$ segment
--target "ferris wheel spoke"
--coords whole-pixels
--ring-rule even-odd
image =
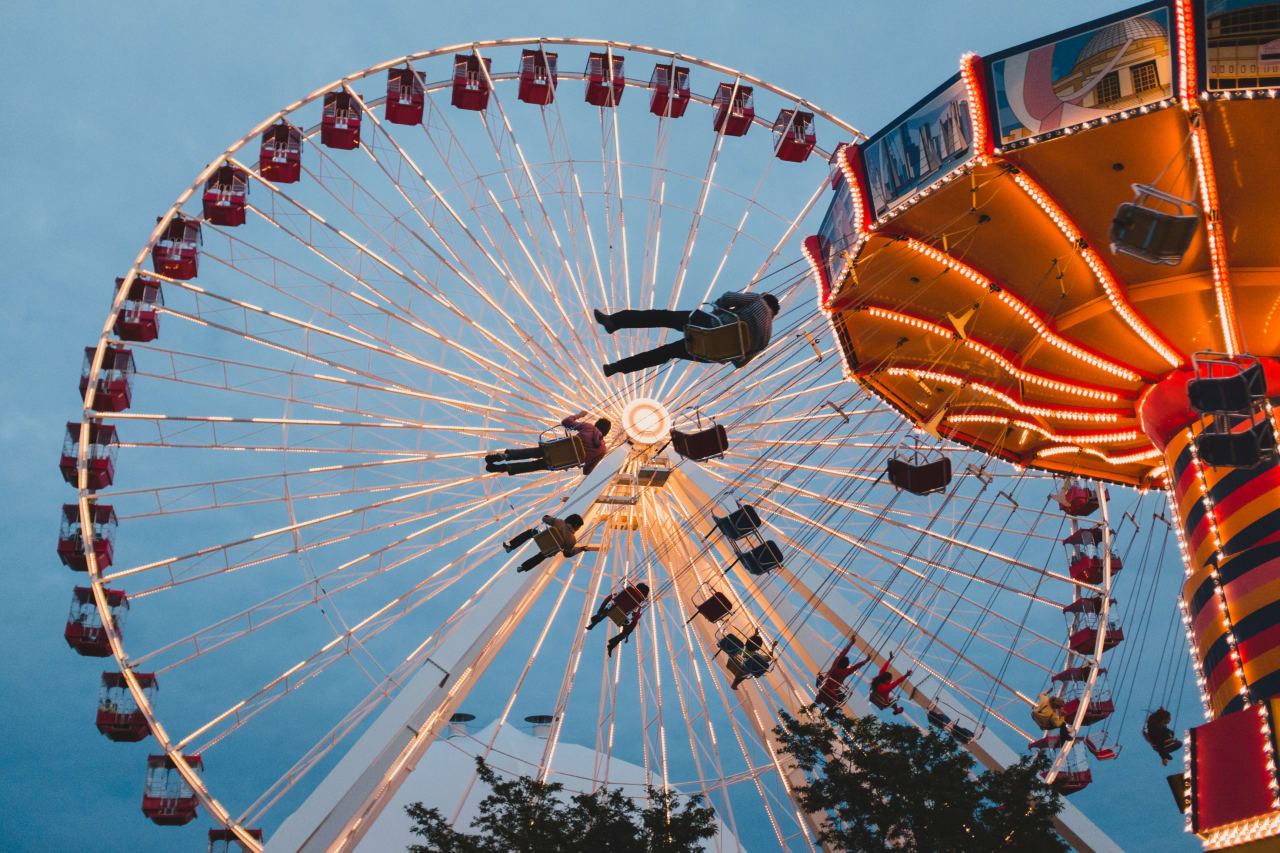
[[[419,238],[420,243],[474,292],[503,317],[514,332],[527,338],[542,367],[538,372],[546,381],[555,381],[557,377],[554,360],[515,318],[500,307],[490,294],[477,284],[480,279],[395,178],[391,170],[381,159],[373,144],[365,143],[362,147],[379,168],[392,186],[449,255],[445,258]],[[375,113],[362,104],[362,108],[379,133],[378,138],[390,144],[397,155],[422,182],[436,203],[444,206],[467,237],[469,243],[483,254],[508,288],[524,297],[519,281],[505,260],[500,263],[489,250],[483,247],[404,149],[378,120]],[[503,339],[455,308],[455,312],[495,346],[528,365],[533,364],[526,355],[513,348]],[[573,357],[544,319],[541,323],[544,333],[558,344],[566,356]],[[482,231],[488,236],[491,247],[500,253],[500,248],[482,225]],[[449,299],[437,287],[433,290],[442,298]],[[536,309],[524,298],[526,305],[537,315]],[[554,298],[558,295],[548,285],[547,290]],[[478,216],[473,198],[472,211]],[[391,216],[391,211],[384,208],[386,215]],[[560,309],[567,324],[568,318]]]
[[[507,393],[514,393],[521,385],[521,378],[508,368],[454,341],[455,336],[437,331],[424,325],[410,309],[397,303],[373,285],[369,278],[321,250],[314,242],[286,226],[270,213],[249,204],[248,209],[261,216],[302,246],[395,309],[403,321],[428,336],[470,359],[489,374],[504,376],[511,383]],[[405,274],[393,265],[326,221],[316,213],[280,190],[275,185],[263,181],[272,191],[273,202],[277,199],[295,209],[316,227],[340,240],[344,248],[391,275],[394,280],[402,281],[417,292],[422,293],[447,310],[468,327],[483,329],[436,289],[426,290],[421,282]],[[510,357],[526,364],[528,359],[490,333],[486,336]],[[352,291],[351,296],[372,307],[371,303],[358,297]],[[317,182],[323,186],[323,180],[313,174]],[[420,272],[417,277],[425,279]]]
[[[491,498],[487,497],[458,506],[445,507],[423,515],[422,520],[456,510],[453,514],[357,557],[348,560],[260,603],[253,605],[190,634],[133,659],[135,666],[182,648],[190,647],[185,658],[156,669],[157,674],[189,662],[222,646],[231,643],[305,608],[354,588],[373,578],[420,558],[437,548],[461,541],[468,541],[493,521],[486,519],[419,548],[405,555],[388,562],[388,553],[436,530],[463,519],[480,505],[512,497],[519,490],[511,490]],[[456,559],[424,578],[428,585],[457,564]],[[528,518],[533,511],[525,511],[494,533],[500,532]],[[324,583],[340,576],[345,579],[340,585],[330,588]],[[372,567],[362,565],[373,561]],[[352,571],[363,566],[359,572]]]
[[[770,251],[765,260],[750,279],[749,285],[753,285],[762,279],[771,265],[777,260],[784,248],[796,233],[802,222],[806,221],[817,202],[825,196],[829,186],[829,179],[823,179],[809,198],[797,216],[788,222],[786,229]]]
[[[365,518],[371,511],[395,507],[456,486],[459,481],[443,481],[432,486],[360,506],[348,508],[276,528],[260,531],[251,536],[204,548],[186,554],[136,566],[104,575],[103,582],[108,583],[145,572],[164,571],[170,580],[160,586],[135,593],[132,597],[138,598],[182,584],[258,565],[295,553],[314,550],[330,544],[351,539],[364,533],[377,531],[420,520],[423,515],[417,514],[370,526]],[[271,542],[281,539],[293,540],[294,534],[309,528],[318,528],[348,519],[359,519],[359,527],[353,531],[338,532],[326,539],[312,543],[302,543],[279,551],[263,553]],[[249,552],[237,560],[232,553],[242,550]],[[215,567],[201,571],[209,559]],[[183,573],[188,572],[201,572],[192,578]]]

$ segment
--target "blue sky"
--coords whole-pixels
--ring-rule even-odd
[[[338,76],[405,53],[468,40],[530,35],[592,36],[659,46],[731,65],[799,93],[871,134],[954,72],[964,50],[988,53],[1116,11],[1120,6],[1096,0],[1065,4],[907,2],[867,3],[666,2],[601,5],[549,0],[537,3],[194,4],[7,3],[0,38],[5,126],[0,145],[5,166],[3,247],[10,298],[2,321],[12,351],[4,377],[6,409],[0,421],[4,452],[0,465],[8,493],[1,525],[9,548],[0,624],[8,659],[0,673],[6,729],[0,747],[0,850],[70,850],[91,844],[95,850],[165,850],[174,838],[147,823],[138,810],[142,777],[135,749],[109,743],[92,728],[98,666],[69,652],[60,636],[73,579],[54,557],[58,506],[72,496],[55,469],[64,421],[78,418],[76,386],[82,347],[94,342],[101,327],[115,276],[127,268],[155,219],[210,159],[276,108]],[[1182,831],[1154,758],[1136,744],[1081,805],[1128,850],[1199,849]],[[1181,637],[1169,653],[1183,655]]]

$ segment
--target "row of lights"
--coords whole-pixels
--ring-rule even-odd
[[[980,162],[984,162],[990,152],[991,142],[988,127],[988,119],[983,82],[983,60],[977,53],[970,51],[960,57],[960,71],[966,90],[972,137],[972,147]]]
[[[976,391],[996,398],[1015,411],[1034,416],[1057,418],[1072,421],[1091,421],[1105,423],[1116,423],[1120,417],[1120,412],[1111,411],[1072,409],[1054,407],[1030,406],[1019,402],[1003,392],[985,383],[971,381],[965,378],[942,372],[923,369],[900,367],[890,367],[885,371],[891,376],[909,376],[914,380],[925,379],[960,386],[966,386]]]
[[[1104,125],[1133,118],[1166,108],[1178,103],[1178,99],[1175,97],[1148,104],[1078,123],[1074,125],[1026,138],[1005,143],[1003,147],[995,147],[992,152],[995,156],[1037,143],[1047,141]]]
[[[964,263],[915,238],[909,237],[904,242],[908,248],[937,262],[990,291],[1020,316],[1048,343],[1087,364],[1131,382],[1138,382],[1142,377],[1133,370],[1098,356],[1058,336],[1038,314],[1006,289],[998,285],[991,279]]]
[[[1209,159],[1208,134],[1202,122],[1193,120],[1191,132],[1192,147],[1199,179],[1211,264],[1215,300],[1221,324],[1224,343],[1228,355],[1233,356],[1241,349],[1233,300],[1229,285],[1228,264],[1219,211],[1219,203],[1214,169]]]
[[[1120,398],[1120,393],[1085,387],[1022,369],[988,345],[970,337],[964,337],[963,343],[983,357],[995,362],[1008,373],[1021,381],[1062,393],[1078,395],[1104,402],[1117,402]],[[955,331],[913,315],[864,304],[861,309],[873,316],[913,326],[929,333],[952,340],[962,339],[960,335]]]
[[[1186,362],[1184,357],[1172,349],[1131,307],[1120,291],[1120,286],[1101,257],[1087,242],[1063,209],[1052,200],[1044,189],[1024,172],[1019,172],[1013,176],[1016,183],[1050,218],[1069,242],[1076,246],[1081,256],[1093,272],[1096,279],[1103,288],[1114,309],[1134,332],[1174,368]]]
[[[950,423],[973,423],[999,425],[1033,431],[1038,433],[1047,439],[1055,441],[1065,441],[1088,442],[1103,444],[1112,443],[1124,443],[1139,440],[1141,434],[1136,430],[1120,431],[1107,433],[1059,434],[1045,428],[1034,422],[1004,416],[980,414],[956,414],[947,416],[946,421]]]

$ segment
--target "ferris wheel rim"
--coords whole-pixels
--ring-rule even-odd
[[[250,131],[247,135],[225,151],[221,158],[215,160],[199,174],[189,189],[182,194],[157,225],[150,238],[131,266],[124,283],[113,300],[90,372],[89,386],[85,398],[85,412],[81,425],[78,460],[81,471],[78,493],[82,521],[87,518],[89,501],[97,497],[86,486],[83,473],[87,453],[89,424],[103,422],[102,413],[92,409],[91,405],[96,387],[95,379],[100,366],[104,348],[111,337],[112,320],[128,290],[128,285],[141,270],[144,260],[159,238],[167,224],[198,191],[201,185],[218,166],[227,161],[269,125],[321,97],[336,86],[346,87],[350,83],[410,60],[427,58],[453,52],[469,46],[473,49],[529,44],[558,44],[607,47],[614,47],[694,63],[725,73],[733,73],[743,80],[764,86],[774,93],[818,111],[813,105],[775,87],[771,88],[759,80],[712,63],[703,62],[681,54],[675,54],[630,45],[626,43],[568,39],[522,39],[472,43],[447,47],[412,55],[386,63],[381,63],[341,79],[290,105]],[[200,775],[180,760],[183,755],[181,745],[175,747],[160,738],[160,724],[148,700],[130,677],[129,660],[104,598],[105,578],[91,557],[91,577],[96,603],[111,640],[112,653],[129,683],[139,707],[146,716],[148,725],[165,752],[184,775],[189,772],[197,784],[191,784],[201,801],[215,818],[238,834],[244,830],[226,811],[203,784]],[[512,79],[508,76],[494,75],[492,80]],[[567,73],[562,76],[569,80],[576,77]],[[635,85],[646,88],[642,85],[628,81],[626,85]],[[682,176],[697,182],[696,176]],[[286,501],[292,515],[292,501]],[[753,205],[769,209],[753,200]],[[92,545],[92,534],[88,533],[88,542]],[[227,819],[218,817],[219,813],[227,815]],[[312,128],[306,132],[310,135],[316,131]],[[84,525],[90,532],[93,525]],[[250,841],[249,837],[243,837],[241,841]],[[783,221],[798,222],[779,217]],[[443,84],[436,88],[445,88]],[[372,100],[370,106],[376,105]]]

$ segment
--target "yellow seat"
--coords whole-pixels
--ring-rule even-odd
[[[563,540],[559,531],[552,527],[548,527],[535,534],[534,538],[534,542],[541,554],[548,555],[556,553],[561,551],[563,546]]]
[[[553,471],[576,467],[583,465],[585,461],[585,449],[579,434],[574,433],[564,437],[551,441],[540,442],[544,458],[548,465],[548,469]]]
[[[627,624],[627,613],[620,607],[615,605],[608,611],[607,615],[616,626],[623,627]]]
[[[696,358],[714,362],[724,362],[744,357],[749,347],[749,332],[746,322],[740,319],[714,326],[699,326],[692,324],[685,326],[685,346],[688,353]]]

